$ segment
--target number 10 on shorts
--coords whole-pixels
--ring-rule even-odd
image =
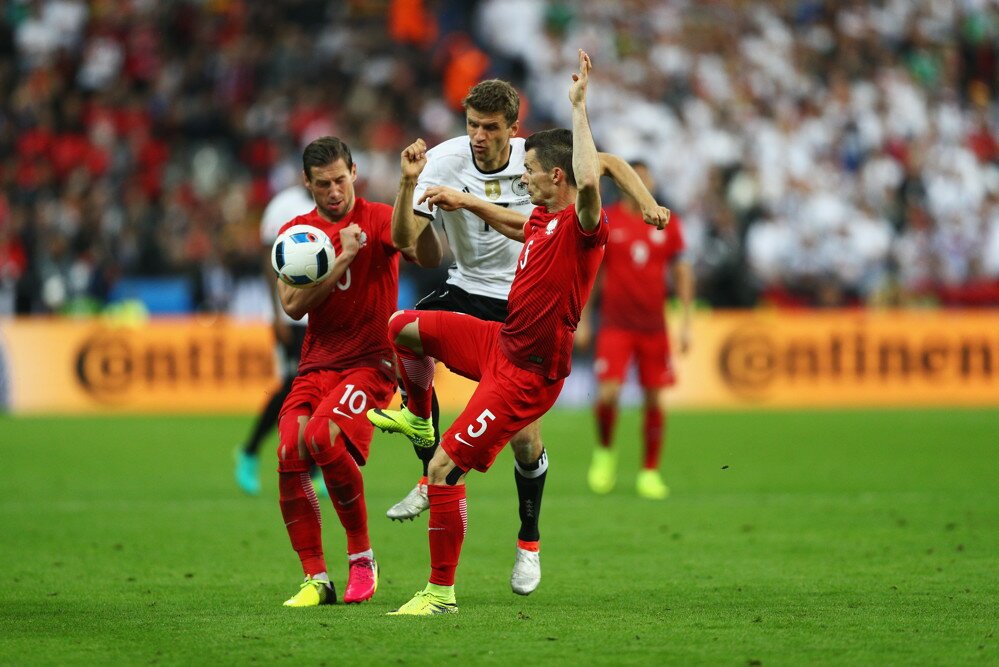
[[[469,439],[476,439],[484,434],[488,427],[488,422],[495,420],[495,415],[489,409],[485,409],[476,419],[477,427],[474,423],[465,430]],[[455,439],[459,441],[463,445],[474,448],[474,445],[467,441],[460,432],[455,434]]]
[[[338,404],[346,407],[355,415],[359,415],[364,411],[367,401],[367,397],[363,391],[359,389],[355,390],[355,384],[346,384],[345,391]],[[337,407],[333,411],[342,414]]]

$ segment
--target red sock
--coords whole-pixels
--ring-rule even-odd
[[[436,585],[454,586],[455,574],[467,525],[466,489],[464,485],[451,486],[429,484],[428,489],[430,512],[428,527],[431,561],[431,573],[429,582]]]
[[[518,539],[517,546],[521,549],[528,551],[535,552],[540,552],[540,541],[527,541]]]
[[[664,421],[664,413],[658,408],[646,408],[644,419],[644,469],[658,469],[660,456],[663,441]]]
[[[406,408],[416,416],[430,418],[432,410],[432,390],[435,368],[434,358],[417,354],[408,348],[394,343],[397,337],[404,327],[418,319],[419,311],[405,311],[391,318],[389,325],[389,339],[398,357],[398,369],[406,395]]]
[[[612,436],[617,415],[617,408],[616,404],[598,402],[595,409],[597,421],[599,440],[600,445],[605,448],[611,447],[612,441]]]
[[[321,515],[318,501],[308,472],[279,472],[279,488],[281,512],[293,547],[298,554],[305,574],[309,576],[327,571],[323,554],[321,535]]]
[[[424,418],[430,418],[432,410],[432,384],[435,367],[434,360],[430,357],[415,354],[406,348],[396,346],[395,350],[399,358],[398,368],[407,396],[406,408],[415,415]]]
[[[342,435],[339,435],[333,447],[316,455],[316,461],[322,471],[324,480],[332,498],[334,507],[346,534],[347,550],[349,554],[359,553],[370,549],[363,478],[359,468],[347,449]]]

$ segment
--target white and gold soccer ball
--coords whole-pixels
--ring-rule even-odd
[[[279,235],[273,245],[271,255],[272,266],[279,278],[288,285],[298,288],[312,287],[330,275],[335,251],[329,238],[323,231],[310,225],[294,225]]]

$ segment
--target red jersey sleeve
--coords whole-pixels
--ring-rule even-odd
[[[582,228],[578,215],[574,216],[575,222],[575,226],[582,239],[583,247],[590,248],[606,245],[609,237],[609,219],[605,210],[601,209],[599,216],[599,223],[593,230],[587,231]]]

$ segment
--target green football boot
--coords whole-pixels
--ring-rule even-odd
[[[416,446],[422,448],[432,447],[435,443],[435,434],[432,422],[429,418],[421,418],[410,412],[405,406],[400,410],[391,410],[376,408],[367,411],[367,417],[373,424],[384,432],[399,433],[406,436]]]

